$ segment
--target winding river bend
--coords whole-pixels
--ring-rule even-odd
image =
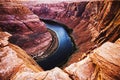
[[[58,45],[56,50],[50,55],[44,59],[43,59],[37,62],[45,69],[45,70],[53,68],[56,66],[59,66],[65,62],[73,52],[75,50],[74,45],[70,37],[67,32],[62,25],[61,25],[57,23],[45,22],[48,29],[49,29],[56,33],[56,35],[58,39]]]

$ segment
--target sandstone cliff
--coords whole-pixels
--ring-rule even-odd
[[[6,31],[12,34],[12,37],[10,38],[10,42],[15,44],[19,46],[26,51],[29,55],[36,56],[40,53],[41,53],[45,52],[50,45],[52,40],[52,36],[51,35],[48,31],[44,23],[39,20],[39,17],[34,14],[26,7],[21,4],[16,3],[14,2],[8,1],[4,2],[6,1],[0,1],[0,28],[4,31]],[[17,0],[13,0],[11,1],[15,1]]]
[[[120,59],[119,55],[120,51],[120,39],[120,5],[119,1],[91,1],[93,2],[87,1],[70,3],[48,4],[40,4],[29,6],[28,6],[34,13],[38,15],[39,16],[34,15],[29,9],[22,5],[17,3],[12,3],[10,2],[14,0],[5,0],[8,2],[6,2],[2,1],[4,0],[0,1],[0,26],[2,30],[2,31],[6,31],[10,33],[0,32],[0,80],[25,80],[30,79],[43,80],[41,79],[48,80],[55,80],[59,79],[64,80],[87,80],[85,79],[94,80],[119,80],[120,78],[120,73],[119,75],[120,69]],[[26,52],[29,54],[34,56],[34,53],[37,54],[37,52],[42,52],[46,51],[49,47],[53,38],[46,28],[44,23],[39,20],[38,16],[43,19],[47,19],[56,21],[63,24],[67,25],[69,29],[72,29],[73,31],[71,34],[72,38],[73,38],[78,49],[78,52],[74,54],[68,63],[67,67],[65,67],[63,71],[59,68],[55,68],[51,70],[45,71],[44,71],[35,63],[33,59],[26,54]],[[8,37],[12,36],[9,33],[13,35],[10,39],[10,42],[11,42],[18,45],[26,51],[25,53],[22,49],[8,42]],[[81,61],[81,52],[83,55],[83,51],[85,53],[85,57],[84,54]],[[105,42],[107,41],[112,41],[110,42]],[[111,42],[115,42],[116,43],[111,43]],[[13,1],[16,2],[16,0]]]
[[[8,40],[8,38],[12,35],[6,32],[1,32],[0,30],[0,80],[11,80],[11,78],[18,70],[21,71],[21,70],[25,71],[29,70],[27,71],[33,71],[35,72],[42,71],[42,67],[41,69],[32,58],[26,54],[26,52],[17,46],[14,45],[9,43]]]
[[[72,56],[74,57],[79,57],[75,59],[77,60],[70,60],[73,62],[79,60],[81,56],[81,53],[86,52],[88,52],[93,49],[99,46],[103,43],[107,41],[109,41],[113,42],[119,38],[120,36],[120,15],[120,1],[112,0],[114,1],[99,1],[95,0],[97,1],[85,1],[75,2],[69,3],[65,2],[53,4],[38,4],[30,6],[28,6],[30,9],[42,19],[51,20],[61,23],[67,26],[68,28],[73,30],[73,33],[72,31],[71,35],[75,43],[78,50],[79,51]]]
[[[74,80],[119,80],[120,78],[120,73],[119,75],[120,68],[119,63],[120,59],[119,55],[120,51],[120,45],[116,43],[113,43],[107,42],[103,44],[103,45],[96,49],[92,51],[90,55],[89,55],[84,59],[76,63],[74,63],[64,69],[68,72],[66,73],[68,73],[72,76]]]
[[[11,35],[9,33],[5,32],[0,32],[0,79],[3,80],[29,80],[27,79],[34,80],[60,80],[88,80],[119,80],[120,78],[120,73],[119,75],[120,67],[120,56],[119,58],[120,49],[119,38],[115,43],[107,42],[105,43],[101,46],[92,51],[91,54],[87,55],[87,57],[80,61],[76,63],[71,64],[70,66],[66,67],[64,71],[57,67],[51,70],[46,71],[42,71],[42,69],[35,63],[33,59],[26,54],[22,49],[8,42],[8,39]]]
[[[28,56],[26,52],[17,46],[14,45],[9,43],[8,40],[8,39],[11,35],[9,33],[5,32],[0,32],[0,80],[44,80],[42,79],[47,80],[71,80],[71,79],[68,74],[63,71],[59,68],[57,68],[57,67],[51,70],[47,71],[43,71],[30,56]]]

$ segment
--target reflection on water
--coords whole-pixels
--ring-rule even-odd
[[[59,42],[57,50],[52,54],[46,58],[42,60],[41,60],[38,62],[40,65],[41,66],[45,69],[47,70],[48,69],[54,68],[55,66],[59,66],[64,63],[75,49],[73,45],[73,42],[72,42],[70,37],[69,36],[67,32],[63,27],[62,25],[56,23],[52,24],[54,23],[49,23],[45,22],[47,27],[56,33],[56,34],[58,38],[58,42]]]

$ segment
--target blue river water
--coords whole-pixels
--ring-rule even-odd
[[[55,24],[45,22],[47,27],[48,28],[55,32],[58,38],[58,48],[53,52],[55,53],[53,53],[49,56],[44,59],[39,61],[38,63],[39,63],[41,67],[44,67],[42,68],[46,70],[54,68],[55,66],[59,66],[65,62],[73,52],[74,50],[73,42],[72,41],[67,32],[63,27],[63,26],[56,23],[53,23]]]

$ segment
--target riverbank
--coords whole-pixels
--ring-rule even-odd
[[[41,66],[46,70],[47,69],[51,69],[55,67],[55,66],[59,66],[59,67],[64,65],[67,61],[71,55],[74,51],[75,50],[74,45],[71,39],[71,38],[65,28],[61,25],[59,23],[51,22],[47,21],[49,22],[45,22],[46,25],[48,29],[48,32],[49,30],[52,36],[53,36],[53,40],[51,41],[54,41],[50,43],[52,43],[50,47],[49,46],[48,50],[45,51],[47,52],[42,54],[44,55],[40,56],[44,58],[42,59],[38,59],[37,61],[40,65]]]

